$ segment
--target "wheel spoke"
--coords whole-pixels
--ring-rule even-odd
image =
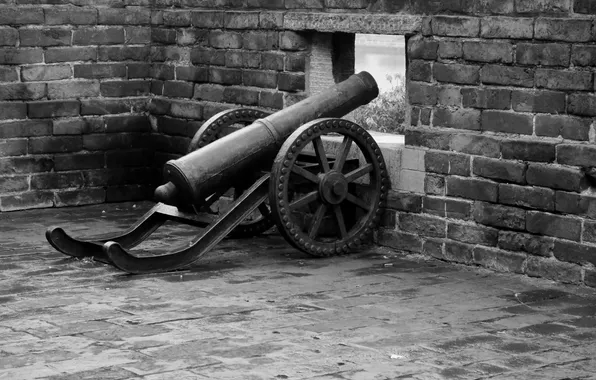
[[[365,175],[369,173],[373,170],[373,165],[369,163],[365,165],[352,171],[345,176],[346,180],[348,181],[348,183],[352,182]]]
[[[340,153],[338,157],[333,166],[334,170],[341,173],[351,147],[353,140],[347,136],[344,136],[340,150]]]
[[[322,141],[320,137],[317,137],[313,139],[313,144],[315,151],[316,156],[320,165],[321,165],[322,171],[323,173],[327,173],[330,169],[325,150]]]
[[[361,199],[349,193],[346,196],[346,200],[352,203],[366,211],[370,211],[370,206]]]
[[[310,193],[309,193],[301,198],[289,204],[290,209],[297,209],[314,201],[318,199],[318,191],[314,191]]]
[[[319,182],[319,177],[305,169],[299,166],[295,165],[291,169],[293,173],[294,173],[316,184],[320,183]]]
[[[316,238],[317,234],[322,222],[327,210],[327,206],[326,205],[322,203],[318,208],[314,216],[311,226],[309,230],[309,238],[314,239]]]
[[[347,237],[346,225],[345,224],[343,213],[339,205],[334,205],[333,207],[336,218],[340,233],[340,237],[343,239]]]

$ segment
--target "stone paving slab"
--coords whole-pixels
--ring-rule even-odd
[[[376,247],[351,255],[320,259],[297,252],[273,231],[257,239],[225,240],[198,262],[182,272],[132,276],[91,260],[74,260],[54,251],[45,240],[44,232],[48,225],[60,225],[81,235],[101,233],[128,226],[149,207],[150,203],[128,203],[64,209],[35,210],[0,215],[0,379],[148,379],[313,379],[596,379],[596,291],[516,275],[502,274],[411,256]],[[190,238],[197,230],[173,225],[162,228],[145,247],[165,249],[172,242]]]

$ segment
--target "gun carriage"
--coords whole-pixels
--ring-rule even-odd
[[[360,106],[367,104],[378,95],[378,86],[370,74],[361,72],[319,94],[310,97],[275,113],[246,108],[223,111],[205,122],[192,139],[186,156],[165,163],[164,176],[167,182],[155,190],[156,205],[125,231],[76,239],[59,227],[50,227],[46,232],[47,239],[53,247],[67,255],[79,258],[88,257],[113,265],[129,273],[149,273],[176,270],[193,263],[225,237],[249,237],[257,235],[276,225],[279,232],[293,247],[316,256],[328,256],[350,252],[369,239],[380,220],[389,184],[386,166],[379,147],[369,133],[357,124],[340,118]],[[133,249],[167,221],[173,221],[201,227],[196,236],[160,255]],[[230,195],[234,198],[218,213],[213,213],[212,207]],[[226,134],[231,127],[239,124],[245,127]]]

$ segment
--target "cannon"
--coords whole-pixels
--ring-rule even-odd
[[[75,238],[59,227],[48,227],[45,237],[53,247],[66,255],[78,258],[89,257],[133,274],[171,271],[184,268],[197,260],[225,237],[252,237],[267,231],[275,225],[282,236],[294,247],[315,256],[329,256],[351,252],[369,240],[380,219],[389,186],[387,169],[380,149],[368,132],[353,122],[341,118],[359,106],[367,104],[379,94],[377,84],[368,72],[360,72],[320,93],[274,113],[248,108],[226,110],[207,120],[196,133],[191,141],[186,155],[166,163],[163,171],[166,183],[155,190],[156,204],[135,223],[124,231],[107,234]],[[168,220],[199,227],[196,237],[159,255],[135,248]]]

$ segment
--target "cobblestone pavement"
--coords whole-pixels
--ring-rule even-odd
[[[501,274],[414,257],[405,258],[381,247],[346,256],[320,259],[302,255],[274,233],[250,240],[226,240],[188,270],[168,274],[131,276],[94,261],[70,259],[53,250],[45,241],[44,232],[47,225],[62,225],[79,235],[94,234],[127,226],[150,205],[133,203],[0,214],[0,379],[193,379],[527,379],[596,379],[596,293],[592,290],[564,286],[516,275]],[[165,227],[148,246],[156,246],[192,236],[192,228]]]

